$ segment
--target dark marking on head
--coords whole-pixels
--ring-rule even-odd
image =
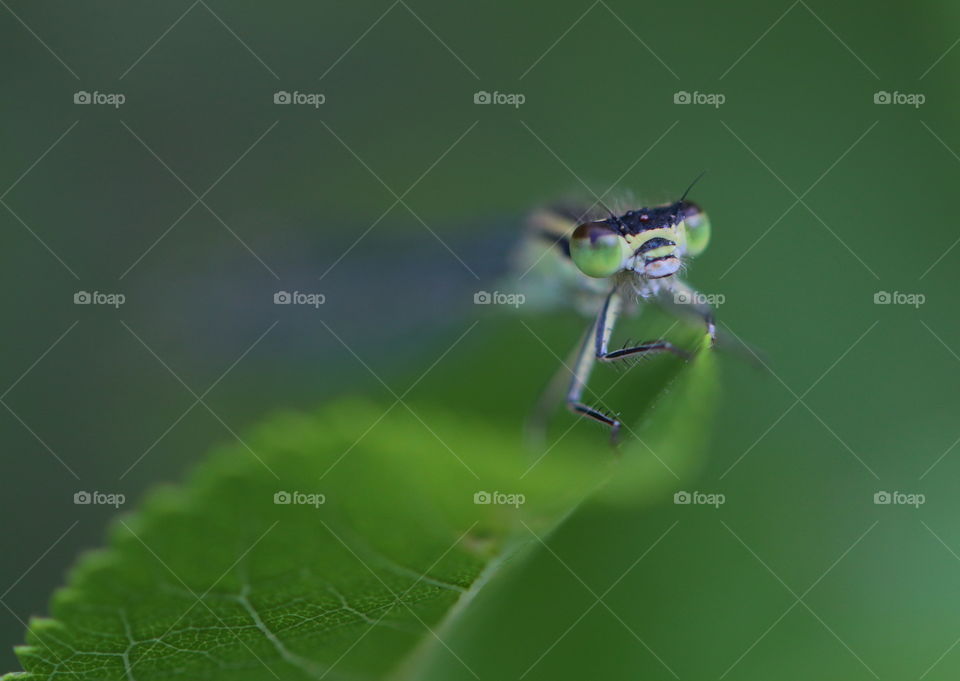
[[[673,203],[663,206],[644,208],[629,211],[620,216],[616,220],[608,219],[603,221],[617,229],[624,236],[637,234],[647,231],[668,227],[677,222],[675,215],[676,207]]]
[[[690,216],[701,212],[700,207],[691,201],[681,200],[673,203],[652,207],[646,207],[629,211],[620,216],[597,221],[605,223],[618,230],[623,236],[634,235],[653,230],[674,227]]]
[[[659,237],[655,237],[647,240],[647,241],[633,252],[636,256],[658,248],[672,246],[676,246],[676,243],[667,239]]]

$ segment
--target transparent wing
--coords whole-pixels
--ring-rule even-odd
[[[586,220],[595,219],[596,215],[582,207],[562,205],[536,211],[530,216],[524,235],[514,254],[513,260],[511,288],[526,297],[525,310],[549,309],[561,306],[572,306],[587,315],[595,314],[612,285],[609,279],[597,279],[584,276],[570,259],[569,242],[570,235],[579,223]]]

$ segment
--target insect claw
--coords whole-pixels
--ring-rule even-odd
[[[610,444],[612,448],[619,449],[620,439],[619,435],[621,424],[618,419],[611,428],[610,435]]]

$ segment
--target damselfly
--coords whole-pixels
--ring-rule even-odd
[[[596,315],[583,340],[570,369],[573,375],[566,393],[566,404],[571,411],[609,426],[615,441],[622,422],[615,415],[607,413],[599,406],[588,405],[582,398],[596,361],[611,363],[668,351],[686,358],[688,354],[664,339],[652,340],[610,351],[611,338],[619,315],[647,300],[671,297],[670,303],[685,305],[703,320],[712,342],[716,342],[716,328],[712,309],[701,294],[680,279],[679,275],[687,260],[702,253],[709,243],[711,228],[707,215],[698,205],[686,198],[689,188],[676,202],[652,207],[629,208],[626,204],[611,210],[598,201],[592,208],[583,209],[571,206],[556,206],[531,215],[529,238],[524,252],[528,273],[535,265],[540,271],[547,270],[560,291],[580,308]]]

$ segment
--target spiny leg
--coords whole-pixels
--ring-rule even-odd
[[[622,298],[615,288],[608,297],[598,317],[595,335],[595,357],[599,360],[605,362],[613,362],[617,360],[637,355],[666,351],[672,352],[685,359],[689,358],[688,354],[677,348],[667,340],[654,340],[612,351],[608,349],[613,330],[622,308],[623,303]]]
[[[648,353],[667,351],[686,357],[684,353],[665,340],[652,341],[610,352],[608,347],[617,320],[622,310],[623,300],[615,288],[607,297],[594,323],[592,332],[585,339],[578,354],[567,396],[567,407],[575,413],[581,414],[609,426],[612,440],[616,441],[621,425],[620,421],[583,402],[582,397],[594,364],[596,360],[611,362],[627,357]]]
[[[603,311],[591,327],[591,331],[586,334],[581,344],[573,369],[573,375],[567,393],[566,400],[568,409],[573,412],[587,417],[609,426],[611,430],[611,440],[615,442],[621,425],[619,421],[597,409],[582,402],[582,396],[596,359],[595,338],[597,326],[603,316]]]

